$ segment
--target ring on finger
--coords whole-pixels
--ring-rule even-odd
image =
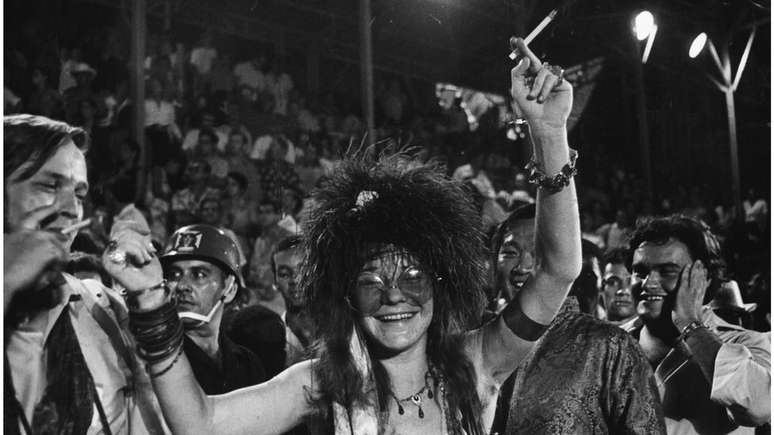
[[[557,85],[561,84],[564,79],[564,74],[565,70],[559,66],[546,63],[544,63],[543,67],[547,69],[550,73],[556,76],[557,76],[557,80],[556,85]]]
[[[121,265],[126,263],[126,252],[119,250],[115,250],[109,254],[108,257],[111,262]]]

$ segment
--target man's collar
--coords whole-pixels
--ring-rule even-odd
[[[63,273],[66,283],[59,287],[61,300],[55,307],[47,310],[47,320],[45,328],[43,331],[42,342],[45,344],[50,333],[53,327],[63,310],[67,309],[72,298],[83,297],[84,293],[86,293],[85,289],[78,279],[71,275]]]
[[[740,326],[729,323],[724,320],[720,317],[714,313],[713,309],[708,305],[702,306],[702,322],[711,329],[727,329],[741,331],[745,331],[746,329]]]
[[[631,319],[619,325],[618,326],[622,329],[628,333],[630,333],[643,327],[644,323],[637,315]]]
[[[629,325],[630,324],[637,319],[639,318],[636,314],[631,317],[626,319],[614,321],[610,320],[608,320],[608,322],[623,329],[625,325]]]

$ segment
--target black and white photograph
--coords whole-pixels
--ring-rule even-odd
[[[3,433],[11,435],[573,435],[771,435],[771,251],[772,37],[770,0],[3,0],[4,300]]]

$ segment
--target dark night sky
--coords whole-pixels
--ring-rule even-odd
[[[728,189],[727,125],[723,96],[704,75],[718,73],[707,53],[692,61],[686,54],[692,36],[703,29],[718,43],[738,24],[770,19],[770,2],[761,0],[718,1],[656,0],[515,1],[497,0],[372,0],[374,55],[377,78],[392,75],[411,83],[420,100],[433,103],[433,81],[447,81],[502,94],[506,92],[508,75],[507,40],[510,35],[531,30],[554,6],[563,5],[562,13],[533,44],[533,49],[550,62],[568,66],[603,55],[606,61],[589,104],[571,138],[583,152],[608,156],[634,170],[638,169],[637,153],[631,20],[637,11],[645,7],[655,14],[659,29],[650,59],[643,69],[651,135],[654,180],[658,189],[669,190],[676,184],[708,183],[723,191]],[[270,27],[287,29],[285,67],[297,77],[304,75],[308,46],[319,43],[321,55],[321,86],[357,93],[357,2],[328,0],[284,1],[273,0],[191,1],[171,3],[217,8],[220,13],[264,22],[261,47],[272,47]],[[768,21],[761,25],[736,96],[743,187],[753,184],[768,191],[770,176],[770,37],[771,27]],[[118,9],[100,6],[117,2],[61,0],[48,2],[10,0],[5,2],[5,44],[14,44],[21,34],[19,26],[26,21],[47,22],[59,27],[58,36],[72,40],[74,30],[82,37],[112,14],[115,22],[122,22]],[[224,34],[218,39],[238,57],[257,43]],[[749,31],[741,29],[731,33],[731,58],[736,66]],[[196,26],[175,23],[173,31],[196,39]],[[149,26],[159,26],[158,16],[151,14]],[[91,23],[73,30],[72,21]],[[161,2],[148,0],[149,10]]]

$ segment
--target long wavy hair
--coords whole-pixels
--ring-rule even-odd
[[[391,384],[385,370],[377,361],[371,360],[378,404],[370,403],[364,388],[370,380],[358,371],[350,351],[350,335],[359,327],[358,316],[346,301],[357,276],[375,246],[391,245],[405,250],[440,279],[434,281],[434,313],[427,335],[427,361],[445,377],[447,408],[458,417],[456,423],[470,434],[483,434],[481,421],[482,405],[478,395],[475,369],[463,350],[463,333],[480,323],[485,297],[485,239],[480,227],[480,218],[462,185],[444,176],[442,166],[434,161],[418,161],[413,150],[377,152],[370,147],[349,153],[313,194],[316,206],[311,212],[304,231],[305,255],[300,280],[318,335],[315,350],[318,360],[313,370],[320,393],[310,399],[324,416],[330,417],[330,405],[334,402],[347,406],[377,406],[382,423],[386,416],[391,395]]]

